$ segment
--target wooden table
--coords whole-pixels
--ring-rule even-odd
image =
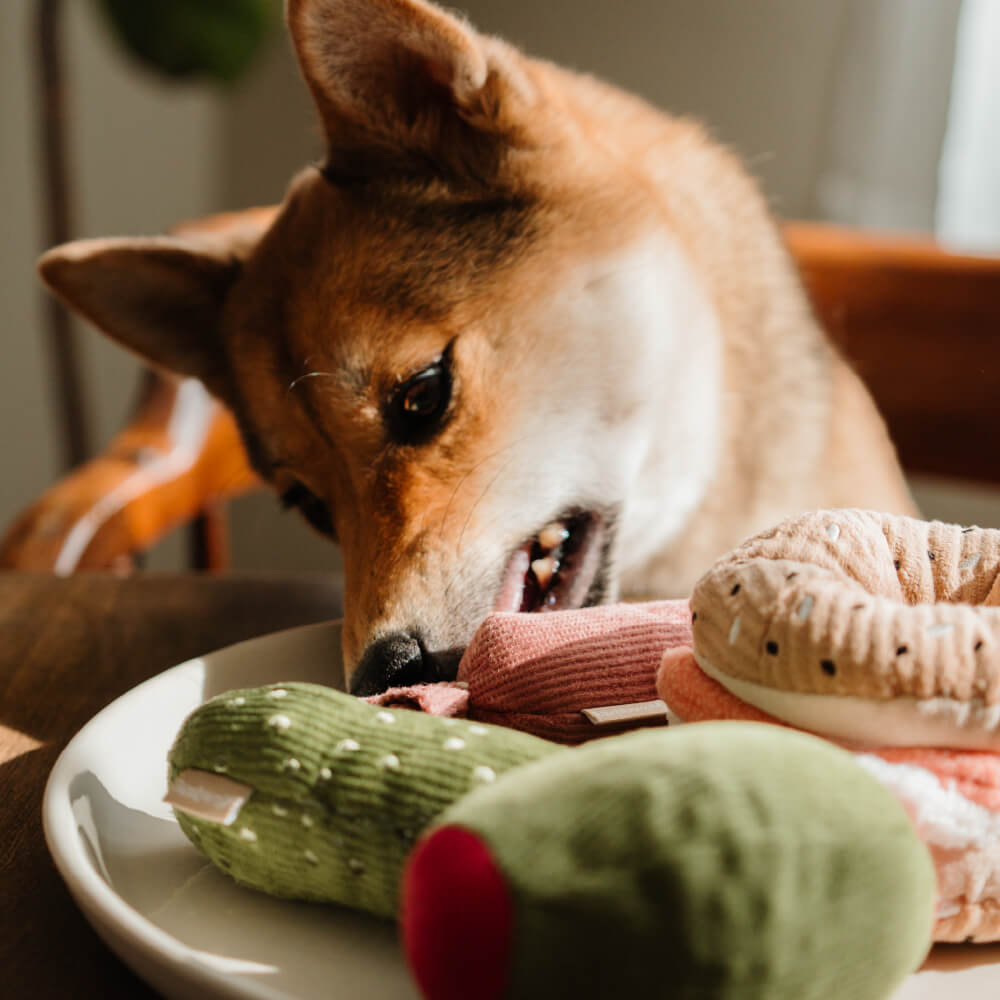
[[[45,846],[41,822],[41,800],[48,773],[67,742],[94,714],[125,691],[178,662],[240,640],[279,629],[338,617],[343,603],[340,580],[322,577],[139,575],[124,579],[104,574],[83,574],[62,580],[45,574],[0,573],[0,984],[0,995],[13,998],[144,998],[156,996],[106,948],[82,917],[57,873]]]

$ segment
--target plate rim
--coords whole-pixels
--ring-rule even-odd
[[[74,763],[89,735],[120,707],[120,703],[145,689],[161,684],[168,675],[180,675],[212,657],[237,651],[242,647],[294,633],[327,631],[342,628],[342,619],[333,619],[262,634],[203,653],[169,667],[125,691],[94,714],[72,737],[57,758],[48,776],[42,797],[42,825],[45,842],[56,868],[74,901],[90,925],[109,949],[142,980],[155,989],[149,979],[122,952],[113,936],[120,937],[149,963],[162,969],[166,964],[175,975],[182,975],[193,984],[215,991],[215,995],[241,1000],[287,1000],[287,993],[271,988],[263,982],[244,978],[239,981],[198,961],[196,951],[183,944],[131,906],[100,876],[85,854],[69,799],[69,787],[74,771]],[[62,831],[73,830],[72,836]]]

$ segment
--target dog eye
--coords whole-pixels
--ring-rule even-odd
[[[301,483],[296,483],[281,495],[281,504],[286,509],[297,508],[310,524],[318,531],[330,537],[334,537],[334,531],[330,511],[326,504]]]
[[[450,348],[440,359],[396,387],[390,398],[387,419],[390,433],[395,440],[403,444],[419,444],[425,442],[439,430],[451,399]]]

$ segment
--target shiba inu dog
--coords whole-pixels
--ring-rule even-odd
[[[251,462],[285,499],[342,547],[346,581],[344,649],[352,690],[365,695],[401,683],[450,677],[476,625],[492,610],[548,610],[608,601],[625,592],[682,597],[715,556],[761,528],[805,508],[849,505],[901,512],[913,509],[883,425],[865,389],[821,334],[765,201],[737,161],[691,122],[674,119],[602,82],[530,58],[423,0],[288,0],[286,17],[303,76],[315,100],[326,141],[325,160],[297,176],[279,210],[239,216],[216,232],[177,238],[86,240],[53,249],[40,262],[44,281],[73,308],[154,365],[201,379],[236,415]]]

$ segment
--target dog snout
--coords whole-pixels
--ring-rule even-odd
[[[416,684],[428,679],[425,675],[427,666],[421,644],[414,635],[401,631],[387,634],[372,642],[365,651],[351,679],[351,693],[357,696],[364,697],[380,693],[388,688]]]
[[[389,688],[454,679],[461,652],[451,650],[441,653],[428,652],[419,638],[413,633],[398,631],[381,636],[368,646],[351,678],[350,689],[352,694],[362,697],[378,694]]]

